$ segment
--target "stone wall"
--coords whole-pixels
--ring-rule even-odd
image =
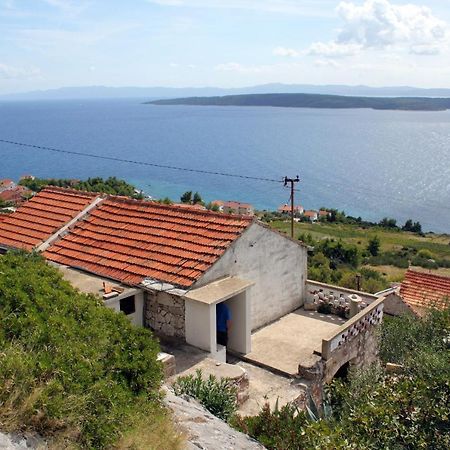
[[[400,316],[404,314],[414,314],[414,312],[408,304],[406,304],[400,296],[398,292],[392,292],[385,296],[385,303],[384,312],[389,315]]]
[[[162,338],[170,338],[185,341],[185,304],[184,300],[177,296],[165,292],[153,291],[147,291],[145,294],[145,326],[150,328],[158,336]]]

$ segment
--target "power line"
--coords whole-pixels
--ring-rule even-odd
[[[4,139],[0,139],[0,142],[17,146],[43,150],[59,153],[93,158],[133,164],[137,165],[154,167],[173,170],[205,174],[228,177],[237,178],[244,180],[268,182],[273,183],[283,183],[285,179],[275,179],[271,178],[250,176],[244,175],[190,168],[140,161],[124,159],[110,156],[98,155],[90,153],[75,151],[65,150],[57,148],[19,142]],[[339,186],[345,189],[365,195],[375,196],[379,197],[380,193],[369,189],[346,184],[337,180],[334,178],[331,186],[324,185],[322,180],[310,175],[307,175],[321,184],[321,187],[330,190],[335,186]],[[431,200],[427,200],[427,204],[420,207],[423,209],[427,209],[431,211],[437,211],[437,208],[442,209],[447,207]],[[387,194],[381,194],[386,198],[403,204],[406,199]],[[294,192],[299,192],[295,188]]]
[[[211,171],[206,170],[189,168],[141,161],[130,160],[114,157],[76,151],[65,150],[57,148],[24,143],[2,139],[0,139],[0,142],[13,145],[30,148],[43,150],[66,154],[108,160],[112,161],[160,168],[197,173],[236,178],[259,181],[278,183],[282,183],[283,179],[274,179],[262,177],[249,176],[245,175]]]

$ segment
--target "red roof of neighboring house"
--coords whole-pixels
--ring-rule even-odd
[[[423,309],[432,307],[442,309],[447,305],[446,298],[450,303],[450,277],[447,277],[424,272],[420,272],[408,270],[402,283],[400,289],[400,295],[406,303],[419,312],[423,311]]]
[[[0,223],[4,221],[9,215],[10,214],[5,214],[1,213],[0,216]]]
[[[28,201],[14,213],[10,215],[0,223],[0,245],[17,248],[22,248],[30,250],[47,239],[59,229],[71,220],[91,203],[98,194],[87,193],[55,187],[47,187]]]
[[[319,212],[319,216],[326,216],[330,215],[330,212],[325,210],[320,210]]]
[[[285,205],[281,205],[278,209],[279,212],[291,212],[291,206],[287,204],[283,204]],[[294,207],[294,212],[296,212],[303,211],[303,207],[301,205],[297,205],[295,206]]]
[[[252,207],[251,205],[247,203],[243,203],[236,201],[225,201],[224,203],[223,201],[223,206],[232,209],[236,209],[240,208],[251,209]]]
[[[304,215],[307,217],[315,217],[317,216],[317,212],[312,210],[308,210],[304,212]]]
[[[0,188],[6,188],[15,184],[13,180],[7,179],[1,179],[0,182]]]
[[[30,190],[22,186],[17,186],[12,189],[10,189],[0,192],[0,199],[6,202],[13,201],[17,201],[23,198],[21,197],[25,195],[31,194]]]
[[[77,222],[68,234],[51,246],[44,254],[47,259],[65,265],[78,267],[87,271],[132,285],[137,284],[148,278],[184,287],[189,287],[222,256],[225,251],[252,222],[251,218],[178,207],[173,205],[164,205],[153,202],[133,200],[115,197],[110,197],[93,209],[85,220]]]

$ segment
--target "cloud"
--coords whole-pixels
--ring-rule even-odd
[[[6,80],[19,79],[33,79],[39,77],[41,74],[41,70],[35,67],[21,68],[8,65],[0,63],[0,79]]]
[[[361,44],[347,43],[339,43],[332,41],[327,43],[317,42],[312,44],[307,51],[307,54],[315,56],[330,57],[341,57],[352,56],[360,52],[362,48]]]
[[[363,48],[403,47],[416,54],[428,54],[438,52],[440,47],[448,41],[449,33],[449,28],[447,23],[433,15],[430,8],[413,4],[399,5],[394,4],[387,0],[367,0],[361,5],[345,1],[338,5],[337,12],[344,24],[337,37],[336,44],[341,45],[346,45],[350,44],[359,45]]]
[[[444,21],[434,16],[430,8],[412,4],[400,5],[394,4],[387,0],[366,0],[360,5],[347,1],[342,1],[335,10],[344,23],[338,31],[336,39],[328,42],[315,42],[306,50],[306,54],[328,58],[333,58],[353,56],[365,50],[375,49],[404,50],[412,54],[421,55],[435,55],[444,50],[449,44],[450,32],[449,25]]]
[[[273,51],[273,55],[277,56],[288,57],[296,57],[300,56],[300,52],[296,51],[295,49],[278,46],[280,47],[276,47]]]

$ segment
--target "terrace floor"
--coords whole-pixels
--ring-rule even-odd
[[[322,339],[326,338],[346,320],[334,315],[325,315],[312,311],[306,311],[300,308],[252,334],[252,351],[244,356],[244,360],[251,363],[289,377],[295,377],[298,372],[298,366],[312,367],[320,358]]]

